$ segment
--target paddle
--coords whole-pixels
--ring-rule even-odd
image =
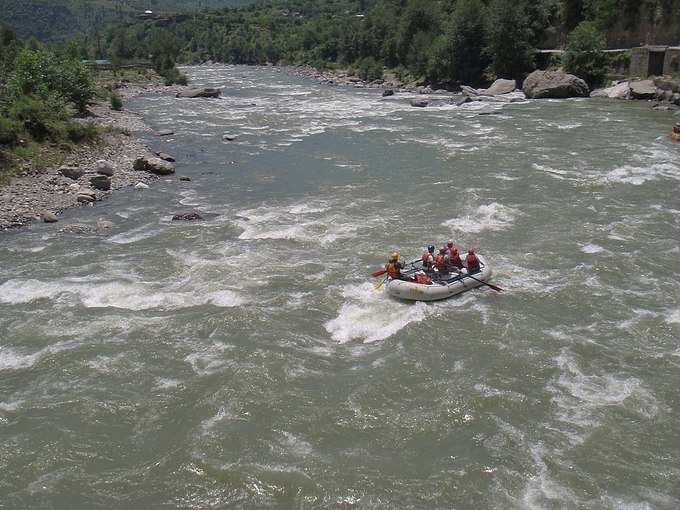
[[[503,292],[503,289],[499,287],[492,284],[490,284],[482,280],[476,278],[468,273],[469,274],[463,275],[471,278],[473,278],[472,279],[481,283],[489,287],[498,292]]]
[[[384,279],[379,283],[374,283],[373,285],[376,290],[380,289],[383,285],[388,279],[390,277],[387,277]]]

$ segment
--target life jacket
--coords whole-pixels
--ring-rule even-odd
[[[432,266],[433,260],[432,255],[428,252],[424,252],[421,258],[423,265],[424,268],[429,268]]]
[[[468,272],[477,271],[480,269],[480,265],[478,259],[474,253],[468,253],[466,260],[468,271]]]
[[[463,266],[462,261],[458,252],[452,252],[449,258],[449,264],[460,269],[464,267]]]
[[[443,254],[439,254],[434,257],[434,263],[438,270],[444,270],[445,268],[445,257]]]
[[[416,273],[415,278],[416,278],[416,282],[420,284],[431,284],[432,282],[431,278],[424,274],[420,273]]]
[[[388,262],[388,263],[384,265],[388,275],[389,276],[394,279],[395,278],[401,278],[400,264],[397,263],[399,262]]]

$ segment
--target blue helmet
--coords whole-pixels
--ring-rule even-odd
[[[430,254],[434,253],[435,248],[434,245],[429,245],[428,247],[428,251]]]

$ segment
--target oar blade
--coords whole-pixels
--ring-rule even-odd
[[[370,276],[374,277],[378,277],[383,275],[386,273],[386,269],[381,269],[383,270],[379,270],[372,273],[371,274]]]

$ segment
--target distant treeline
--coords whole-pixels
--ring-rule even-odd
[[[635,31],[640,26],[667,26],[680,20],[680,0],[513,0],[276,0],[257,3],[248,7],[207,12],[165,27],[146,22],[127,23],[112,27],[95,42],[90,38],[85,44],[99,53],[120,61],[157,55],[161,49],[170,59],[188,63],[196,63],[209,60],[235,64],[306,63],[320,68],[341,66],[353,68],[365,78],[380,78],[384,68],[393,70],[397,77],[419,79],[440,83],[480,83],[496,77],[520,78],[536,67],[534,48],[561,46],[569,42],[569,35],[581,25],[576,46],[585,52],[605,49],[607,35],[624,27]],[[604,74],[596,69],[595,76]]]

